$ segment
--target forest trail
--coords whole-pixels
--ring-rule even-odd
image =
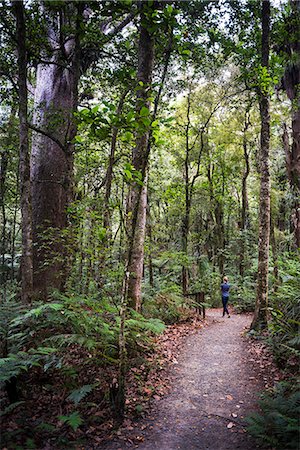
[[[167,396],[155,402],[152,417],[147,419],[147,432],[141,432],[144,440],[140,445],[132,445],[125,443],[107,447],[116,449],[135,448],[142,450],[208,449],[213,450],[252,450],[256,448],[260,448],[256,442],[245,430],[245,418],[249,413],[257,408],[258,393],[263,387],[263,381],[262,372],[258,377],[258,368],[248,351],[249,345],[243,335],[246,328],[250,327],[251,315],[232,315],[231,318],[221,318],[221,309],[208,310],[207,319],[208,325],[198,333],[187,338],[178,361],[178,365],[173,366],[173,373],[172,392]]]
[[[246,341],[243,335],[245,328],[249,328],[251,321],[251,315],[233,315],[229,318],[221,318],[221,310],[209,310],[207,317],[210,326],[203,329],[199,333],[188,338],[182,351],[178,366],[174,368],[173,390],[170,395],[157,402],[157,415],[154,419],[151,435],[146,435],[144,443],[137,447],[141,450],[205,449],[218,450],[233,450],[237,449],[252,450],[259,447],[256,443],[245,431],[245,416],[256,408],[257,394],[263,387],[261,377],[257,377],[257,369],[250,360]]]

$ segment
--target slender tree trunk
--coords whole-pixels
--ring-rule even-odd
[[[173,27],[169,28],[169,38],[165,55],[165,61],[159,88],[154,103],[153,114],[148,116],[149,125],[145,126],[145,132],[138,131],[137,142],[132,161],[133,165],[142,175],[142,179],[145,180],[142,190],[138,184],[134,185],[131,191],[129,202],[133,216],[137,214],[138,221],[135,225],[138,232],[131,226],[131,234],[133,237],[133,242],[132,263],[129,258],[128,270],[130,274],[129,279],[128,293],[129,303],[139,311],[141,306],[141,292],[140,290],[144,264],[144,241],[142,246],[141,241],[145,239],[147,196],[147,170],[148,160],[151,148],[152,130],[150,125],[156,118],[159,104],[167,73],[172,50],[173,36]],[[137,94],[137,113],[141,114],[143,109],[149,109],[150,104],[149,99],[149,95],[152,79],[152,75],[154,59],[154,42],[153,38],[148,30],[142,26],[141,29],[139,45],[139,56],[138,79],[141,87]],[[153,24],[151,19],[142,13],[143,21],[148,21],[148,26],[151,28]],[[140,249],[140,257],[135,250],[135,249]],[[159,2],[154,2],[154,5],[158,6]],[[134,224],[134,220],[130,222]],[[137,240],[135,245],[135,238]]]
[[[8,239],[6,227],[7,221],[5,202],[6,198],[7,185],[6,183],[8,163],[9,163],[9,155],[11,143],[13,139],[13,123],[15,118],[16,112],[16,108],[14,105],[11,110],[10,115],[8,122],[8,127],[7,138],[5,139],[4,148],[1,153],[0,164],[0,203],[1,225],[0,251],[1,259],[2,271],[0,274],[0,282],[3,286],[6,282],[9,274],[7,273],[6,268],[4,271],[5,255],[8,251]]]
[[[21,271],[21,298],[24,303],[30,303],[32,295],[33,281],[32,240],[32,221],[31,198],[30,172],[29,153],[28,125],[27,120],[28,115],[27,80],[27,62],[26,39],[26,33],[25,14],[23,1],[15,1],[14,4],[17,26],[18,71],[19,107],[20,133],[20,161],[19,165],[20,175],[20,187],[21,191],[20,195],[22,222],[22,248]]]
[[[294,245],[298,250],[300,247],[300,86],[299,82],[300,76],[300,41],[299,37],[300,17],[300,2],[297,0],[290,0],[290,16],[288,19],[286,33],[288,37],[287,44],[287,52],[289,57],[293,54],[293,59],[287,66],[282,80],[282,84],[292,105],[292,143],[290,147],[288,134],[285,124],[284,126],[283,143],[286,156],[286,164],[289,181],[293,197],[293,201],[291,217],[291,223],[294,236]]]
[[[279,281],[278,257],[277,244],[276,246],[275,231],[274,220],[271,214],[270,225],[270,242],[272,250],[273,268],[273,273],[275,281],[274,284],[274,292],[276,292],[278,287]]]
[[[220,273],[220,274],[224,274],[224,267],[225,259],[224,255],[225,245],[224,220],[224,215],[223,206],[220,201],[216,201],[215,212],[214,210],[216,222],[216,252],[218,256],[218,265]]]
[[[149,283],[151,287],[154,287],[154,276],[152,258],[153,239],[152,236],[152,229],[151,214],[149,201],[147,201],[147,226],[149,241],[149,253],[148,258],[149,278]]]
[[[134,183],[131,187],[129,201],[129,211],[131,215],[130,222],[130,236],[132,236],[132,240],[128,266],[129,277],[128,282],[128,305],[133,308],[139,311],[141,306],[141,285],[143,269],[144,245],[146,218],[147,192],[147,181],[146,170],[148,159],[149,128],[146,126],[144,131],[141,123],[141,130],[138,131],[136,146],[133,152],[132,163],[136,170],[142,173],[143,184],[142,188],[138,183]],[[140,32],[138,56],[138,72],[137,79],[141,86],[137,93],[137,115],[139,116],[143,108],[150,109],[149,94],[149,90],[151,86],[154,60],[154,41],[147,28],[141,25]],[[144,12],[141,20],[145,20]],[[150,120],[150,111],[148,117]]]
[[[144,180],[144,184],[141,191],[138,209],[136,229],[135,232],[130,264],[129,269],[130,274],[128,288],[128,295],[131,300],[130,306],[139,311],[141,310],[141,287],[143,274],[144,254],[144,248],[146,225],[147,196],[147,176]]]
[[[242,278],[244,277],[245,267],[246,238],[245,233],[249,226],[249,210],[248,197],[247,182],[250,171],[250,165],[248,148],[247,141],[247,131],[249,127],[250,123],[250,119],[247,111],[246,111],[244,124],[243,135],[243,147],[245,166],[242,182],[242,200],[241,223],[241,243],[240,252],[239,273]]]
[[[20,175],[19,166],[18,168],[16,178],[16,183],[17,187],[14,205],[13,214],[13,219],[11,237],[10,243],[11,261],[11,267],[10,271],[11,275],[10,276],[11,280],[15,280],[15,265],[16,243],[16,237],[17,217],[19,209],[19,181]]]
[[[63,34],[56,35],[55,24],[57,16],[48,21],[49,42],[53,45],[51,64],[38,64],[34,105],[34,129],[39,131],[34,133],[32,144],[31,167],[33,220],[34,258],[34,286],[35,294],[42,298],[46,298],[50,290],[54,288],[62,290],[68,270],[65,263],[66,247],[66,235],[62,236],[62,231],[68,226],[67,213],[67,208],[73,198],[73,140],[76,134],[76,126],[73,114],[77,107],[79,71],[80,64],[78,31],[80,23],[79,11],[70,3],[68,11],[68,18],[61,12],[59,32],[64,33],[64,22],[72,17],[74,28],[73,37],[64,40]],[[57,46],[53,40],[53,36],[57,41]]]
[[[141,173],[142,187],[139,182],[133,185],[130,193],[129,202],[130,220],[128,220],[128,232],[127,253],[123,283],[120,316],[119,349],[119,371],[118,388],[116,397],[117,401],[117,411],[120,418],[122,419],[124,415],[125,399],[125,381],[127,357],[125,333],[125,325],[127,310],[128,306],[138,309],[140,308],[140,292],[136,291],[135,286],[139,281],[136,276],[140,276],[143,268],[143,263],[136,268],[135,247],[140,241],[139,226],[139,220],[143,220],[143,212],[146,220],[146,208],[147,196],[146,187],[147,175],[146,177],[150,146],[148,145],[149,135],[149,126],[143,130],[139,130],[137,135],[136,146],[133,153],[133,166]],[[151,87],[153,66],[154,62],[154,40],[148,29],[151,25],[151,17],[148,12],[146,17],[143,5],[141,2],[140,32],[139,37],[138,60],[138,71],[137,78],[140,88],[137,93],[137,116],[139,117],[143,107],[149,108],[149,88]],[[134,271],[138,269],[140,271],[138,274]],[[143,190],[145,194],[146,198],[144,201]]]
[[[110,238],[111,230],[111,212],[109,203],[110,201],[111,192],[113,177],[113,169],[115,161],[115,155],[117,143],[118,131],[118,127],[114,126],[112,132],[111,148],[110,152],[109,163],[108,168],[106,174],[105,188],[104,205],[103,225],[107,232],[107,240],[111,239]],[[126,90],[121,96],[117,109],[117,115],[120,116],[122,112],[125,99],[129,91],[127,88]]]
[[[251,328],[258,330],[265,329],[267,326],[268,286],[269,241],[270,233],[270,182],[269,159],[270,135],[269,95],[267,91],[260,90],[261,142],[260,155],[261,169],[260,174],[261,178],[260,183],[260,197],[259,220],[258,267],[257,289],[255,310]],[[262,66],[268,69],[269,65],[269,52],[270,46],[269,42],[270,26],[270,1],[266,0],[262,2]]]
[[[188,238],[190,227],[190,210],[191,208],[190,191],[189,160],[190,148],[189,140],[190,126],[191,94],[191,86],[189,86],[189,90],[187,98],[187,111],[186,118],[187,120],[185,128],[185,150],[184,173],[184,178],[185,200],[185,211],[182,224],[182,252],[188,257]],[[183,296],[187,296],[189,288],[189,276],[187,264],[183,264],[182,269],[182,290]]]
[[[298,140],[297,135],[295,129],[298,125],[294,124],[292,146],[290,146],[289,135],[286,124],[283,124],[283,134],[282,138],[284,150],[285,151],[286,167],[287,174],[291,190],[293,196],[292,205],[291,220],[291,224],[294,236],[294,243],[296,248],[300,248],[300,180],[300,137],[300,109],[299,112],[299,123]],[[299,161],[297,163],[297,157]]]

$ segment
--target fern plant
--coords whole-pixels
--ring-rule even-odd
[[[270,445],[274,448],[280,450],[298,450],[299,441],[300,437],[299,432],[300,402],[300,391],[294,392],[290,390],[291,386],[286,383],[280,383],[273,395],[265,395],[260,402],[261,413],[254,413],[247,418],[249,432],[263,443]]]
[[[73,413],[67,416],[65,416],[63,415],[58,417],[61,422],[65,423],[71,427],[75,432],[79,426],[83,423],[83,420],[80,415],[78,411],[74,411]]]

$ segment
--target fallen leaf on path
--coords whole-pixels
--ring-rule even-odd
[[[145,387],[143,390],[144,393],[148,395],[151,395],[152,394],[152,390],[148,388]]]
[[[234,398],[230,395],[226,395],[226,399],[230,400],[231,402],[233,399]]]

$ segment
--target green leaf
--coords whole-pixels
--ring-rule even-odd
[[[79,426],[83,423],[83,420],[80,415],[78,411],[76,411],[74,412],[68,416],[60,416],[58,417],[61,422],[68,424],[75,432]]]
[[[149,116],[150,110],[149,112],[149,108],[148,108],[144,106],[143,106],[140,111],[140,115],[141,117],[145,117]]]
[[[91,111],[92,111],[93,115],[94,114],[98,113],[99,109],[99,105],[97,105],[93,107]]]
[[[69,400],[75,403],[76,406],[88,393],[89,393],[93,390],[94,386],[95,385],[85,385],[80,388],[73,391],[71,393],[67,398],[67,400]]]
[[[19,401],[14,403],[13,403],[8,406],[2,411],[0,413],[0,417],[10,413],[16,408],[20,405],[25,403],[25,401]]]

